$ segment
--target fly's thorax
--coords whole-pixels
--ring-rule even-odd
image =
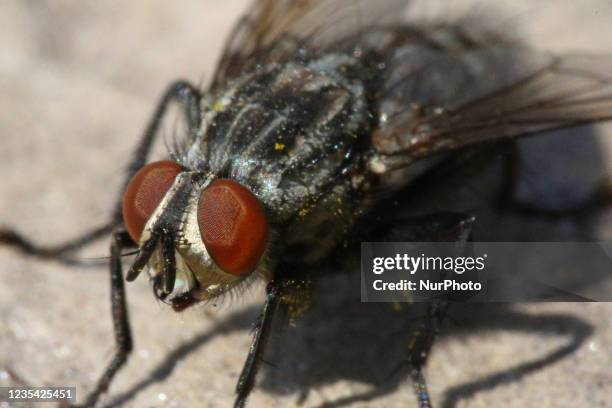
[[[309,247],[310,258],[315,259],[328,252],[333,245],[343,239],[360,209],[353,207],[353,197],[363,187],[357,183],[365,152],[368,148],[368,136],[374,121],[367,92],[367,83],[372,80],[371,70],[358,58],[349,53],[338,52],[292,60],[284,64],[263,66],[236,79],[201,105],[201,125],[184,151],[176,153],[180,163],[185,167],[222,175],[250,188],[268,211],[271,224],[276,225],[279,241],[295,248],[302,246]],[[184,257],[188,259],[205,256],[193,248]]]
[[[202,107],[202,125],[192,144],[178,155],[182,164],[190,168],[204,168],[208,171],[228,177],[252,188],[266,207],[272,210],[274,222],[284,223],[291,219],[310,202],[315,201],[332,189],[339,173],[356,162],[372,121],[366,95],[365,79],[356,74],[364,70],[359,60],[345,54],[329,54],[301,61],[291,61],[281,66],[269,65],[239,78]]]

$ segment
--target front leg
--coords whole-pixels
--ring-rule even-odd
[[[263,310],[256,323],[254,328],[253,339],[242,371],[237,384],[236,389],[237,397],[234,406],[236,408],[241,408],[245,406],[248,396],[252,390],[255,382],[255,378],[268,340],[271,329],[274,316],[277,312],[282,295],[282,285],[279,281],[273,280],[266,286],[266,300]]]
[[[100,395],[107,390],[115,374],[125,363],[132,349],[132,338],[127,308],[122,269],[121,255],[124,248],[133,247],[133,243],[127,232],[122,230],[114,232],[110,250],[111,254],[110,265],[111,291],[111,309],[115,338],[116,348],[114,356],[112,360],[97,383],[93,391],[89,393],[82,405],[84,407],[91,407],[95,405]]]
[[[201,95],[195,87],[184,81],[176,81],[166,91],[160,101],[135,151],[128,169],[126,180],[121,191],[112,219],[108,223],[64,244],[52,246],[43,246],[35,244],[14,230],[0,228],[0,245],[13,246],[28,255],[40,258],[57,260],[70,264],[79,262],[70,256],[76,251],[114,231],[110,250],[111,308],[117,349],[113,358],[94,388],[82,405],[88,407],[94,406],[101,394],[107,390],[115,374],[125,363],[132,348],[132,339],[128,316],[121,263],[121,255],[122,249],[136,246],[124,229],[117,230],[123,223],[121,207],[125,188],[133,176],[146,162],[154,142],[159,133],[159,126],[171,102],[176,101],[183,105],[190,130],[196,129],[199,125],[199,103]]]
[[[171,103],[178,102],[182,105],[183,110],[188,126],[188,131],[193,132],[200,127],[200,101],[202,97],[199,90],[188,82],[183,80],[177,80],[170,85],[164,93],[157,106],[148,124],[140,142],[133,154],[117,204],[114,215],[114,220],[122,221],[122,204],[123,196],[128,185],[132,178],[146,163],[155,139],[159,134],[159,127]]]

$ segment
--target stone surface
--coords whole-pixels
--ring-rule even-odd
[[[0,175],[0,223],[17,227],[38,242],[61,242],[105,221],[116,198],[124,167],[158,95],[173,78],[186,78],[197,82],[210,76],[222,42],[246,2],[233,0],[222,2],[208,0],[105,2],[58,1],[39,2],[2,1],[0,16]],[[435,403],[445,407],[539,407],[609,406],[612,395],[612,305],[555,303],[460,308],[453,312],[426,368]],[[415,403],[406,373],[391,375],[406,342],[402,312],[393,312],[390,305],[361,305],[352,278],[342,275],[320,281],[314,310],[292,327],[277,333],[249,407],[337,407],[341,406],[406,407]],[[72,267],[32,260],[0,247],[0,384],[77,385],[81,398],[92,385],[113,353],[106,267]],[[145,278],[128,285],[129,304],[135,338],[135,350],[126,368],[120,372],[101,405],[136,407],[231,407],[234,387],[250,341],[249,330],[262,299],[260,286],[234,299],[176,314],[155,300]],[[539,2],[536,6],[525,0],[506,4],[508,31],[528,38],[534,45],[555,51],[583,50],[612,52],[612,9],[608,0]],[[82,258],[107,257],[107,240],[83,251]],[[595,226],[600,236],[610,237],[610,214],[604,214]],[[422,7],[421,12],[434,13],[446,8],[437,4]],[[473,9],[475,2],[460,1],[462,9]],[[600,126],[599,133],[612,135],[611,126]]]

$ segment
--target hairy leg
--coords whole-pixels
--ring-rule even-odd
[[[237,397],[234,406],[236,408],[241,408],[245,406],[248,396],[253,388],[257,372],[262,359],[266,344],[271,330],[273,318],[278,308],[282,294],[282,285],[277,281],[274,280],[268,283],[266,290],[266,301],[262,312],[255,325],[252,343],[236,387]]]
[[[113,232],[113,237],[110,250],[111,307],[116,346],[115,355],[92,391],[86,398],[82,406],[89,407],[94,406],[102,393],[107,390],[114,376],[125,363],[132,348],[132,340],[127,308],[121,261],[122,249],[136,246],[123,228],[122,207],[122,198],[126,187],[133,176],[146,162],[158,132],[159,126],[171,102],[177,101],[183,104],[191,131],[199,126],[199,108],[200,92],[194,87],[185,81],[176,81],[167,89],[157,107],[133,155],[112,219],[106,224],[65,243],[53,246],[40,246],[25,238],[16,231],[9,229],[0,229],[0,244],[12,246],[31,256],[62,261],[68,264],[79,262],[70,256],[75,251]]]
[[[94,406],[100,395],[107,390],[114,376],[117,372],[125,363],[132,348],[132,339],[127,307],[121,260],[121,253],[123,248],[129,247],[133,247],[133,243],[126,231],[118,231],[113,234],[113,238],[110,249],[111,253],[110,267],[111,289],[111,310],[113,322],[113,328],[115,336],[116,349],[112,360],[98,381],[93,391],[89,393],[82,405],[84,407],[90,407]]]

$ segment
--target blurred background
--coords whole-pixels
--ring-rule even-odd
[[[159,96],[172,79],[185,78],[199,84],[210,78],[224,39],[249,2],[241,0],[183,0],[172,2],[157,0],[122,2],[6,0],[0,4],[0,224],[16,227],[40,243],[60,242],[107,220],[118,194],[124,167]],[[426,369],[435,404],[446,407],[609,406],[612,395],[612,303],[557,303],[466,308],[451,316]],[[355,284],[342,275],[319,282],[315,309],[292,327],[276,335],[249,406],[360,407],[409,407],[416,404],[407,375],[391,373],[407,340],[398,318],[380,318],[387,305],[363,307],[356,296],[338,296],[338,286]],[[77,385],[80,399],[92,386],[113,354],[113,336],[111,328],[108,275],[105,267],[71,267],[28,259],[0,247],[0,385]],[[249,328],[259,310],[263,289],[258,286],[235,301],[176,314],[155,300],[146,278],[127,285],[135,348],[127,367],[119,373],[101,406],[156,407],[231,407],[234,390],[250,341]],[[584,51],[612,53],[612,4],[607,0],[520,1],[496,2],[495,8],[510,21],[503,29],[538,48],[558,52]],[[415,19],[447,13],[459,14],[493,6],[492,2],[457,0],[426,2],[410,16]],[[609,172],[611,125],[598,125],[591,130],[600,137],[603,173]],[[593,228],[598,239],[612,236],[612,214],[605,211],[597,217]],[[83,257],[108,256],[108,242],[104,240],[82,252]],[[587,174],[588,159],[573,160],[570,173]],[[571,228],[562,223],[554,228]]]

